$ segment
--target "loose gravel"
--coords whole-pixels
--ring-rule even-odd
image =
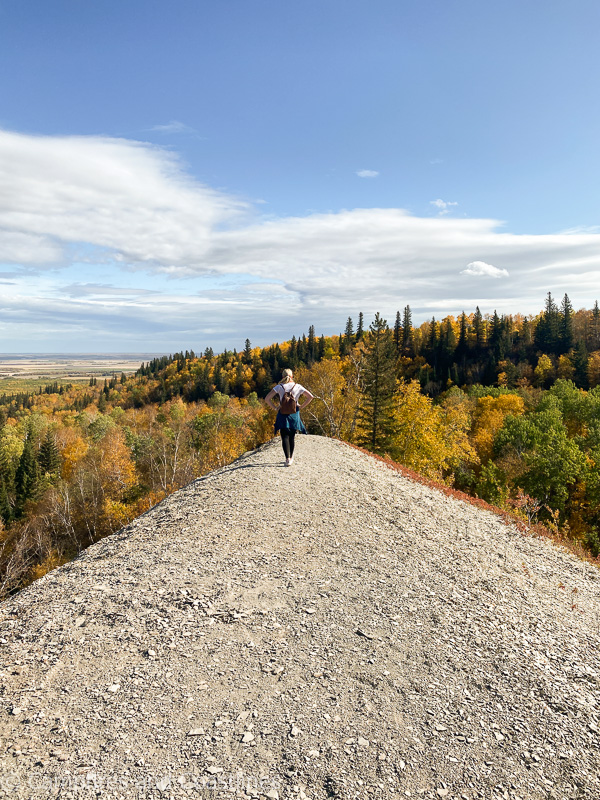
[[[285,468],[278,439],[187,486],[114,535],[88,548],[74,561],[50,573],[0,605],[0,798],[234,798],[427,798],[513,800],[600,798],[599,762],[600,638],[600,571],[562,549],[518,531],[492,514],[409,480],[377,460],[337,441],[309,436],[299,438],[294,466]]]

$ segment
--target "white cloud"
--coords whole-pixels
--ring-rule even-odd
[[[175,157],[162,149],[131,141],[98,137],[35,137],[0,131],[0,257],[4,262],[25,263],[55,263],[65,256],[65,246],[82,242],[92,244],[132,261],[167,263],[173,258],[181,261],[198,258],[205,249],[213,231],[221,226],[233,223],[247,207],[245,203],[195,182],[183,173]]]
[[[336,332],[348,317],[362,310],[368,318],[378,309],[388,319],[409,302],[416,320],[480,306],[482,312],[539,312],[547,290],[560,297],[567,291],[575,307],[592,304],[600,286],[600,234],[588,232],[547,235],[516,235],[502,231],[498,221],[437,216],[417,217],[401,209],[372,208],[264,219],[247,202],[200,184],[185,174],[173,154],[144,143],[98,137],[36,137],[0,132],[0,268],[18,285],[4,286],[0,301],[0,351],[7,351],[13,341],[37,343],[50,330],[63,337],[63,351],[88,336],[95,346],[108,339],[128,349],[137,341],[162,342],[165,349],[189,345],[212,330],[212,346],[239,346],[240,336],[264,344],[314,325],[322,332]],[[494,281],[494,292],[481,296],[490,281],[465,280],[465,276],[506,277],[510,269],[511,281]],[[118,288],[136,285],[159,294]],[[431,202],[442,211],[451,204],[441,200]],[[64,267],[69,276],[61,281],[56,269]],[[87,263],[85,277],[74,261]],[[230,276],[217,287],[214,276]],[[33,276],[34,266],[50,268]],[[455,265],[468,265],[460,273]]]
[[[356,176],[363,178],[374,178],[379,176],[379,172],[374,170],[365,169],[361,169],[356,172]]]
[[[439,215],[441,216],[450,213],[453,207],[459,204],[456,202],[448,202],[438,198],[438,199],[431,201],[429,203],[439,209]]]
[[[497,278],[509,276],[509,272],[505,269],[496,267],[488,263],[481,261],[473,261],[467,265],[466,269],[462,270],[460,274],[471,276],[481,276]]]

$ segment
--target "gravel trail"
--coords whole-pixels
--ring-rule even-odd
[[[0,605],[0,798],[272,798],[478,798],[512,800],[600,798],[599,758],[600,674],[600,571],[551,544],[522,534],[492,514],[411,481],[371,457],[333,439],[299,436],[295,465],[285,469],[279,439],[180,490],[116,534],[87,549],[75,561],[56,570]]]

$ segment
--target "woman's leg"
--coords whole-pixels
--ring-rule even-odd
[[[280,431],[283,449],[286,459],[290,458],[293,451],[293,436],[292,438],[289,436],[295,432],[285,429],[281,429]]]
[[[295,430],[291,430],[287,433],[289,433],[289,458],[293,457],[294,451],[295,439],[295,435],[296,431]]]

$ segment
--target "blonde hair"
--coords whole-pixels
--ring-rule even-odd
[[[282,379],[281,383],[285,383],[290,381],[293,380],[293,373],[291,369],[287,368],[282,371]]]

